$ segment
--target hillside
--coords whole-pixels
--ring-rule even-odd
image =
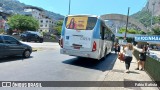
[[[154,16],[159,16],[160,14],[160,0],[148,0],[148,1],[145,7],[144,6],[144,10],[149,10],[147,11],[153,12],[153,17]],[[153,9],[153,7],[154,7],[154,8]],[[153,10],[154,10],[155,11],[153,11]]]
[[[151,17],[151,13],[147,11],[143,10],[140,11],[132,15],[131,16],[131,17],[136,19],[142,23],[145,25],[143,26],[149,26],[150,24]]]
[[[0,3],[1,7],[2,5],[3,11],[4,11],[8,12],[13,13],[23,14],[23,9],[25,6],[29,6],[25,4],[20,2],[17,0],[0,0],[1,5]],[[44,10],[44,11],[46,14],[47,15],[52,18],[56,20],[57,20],[64,17],[64,16],[61,15],[50,11]]]
[[[153,12],[153,24],[152,22],[153,25],[158,23],[160,21],[158,21],[160,17],[160,8],[159,10],[160,6],[160,0],[148,0],[148,1],[145,7],[143,8],[141,8],[143,9],[138,12],[130,16],[138,20],[146,26],[150,26],[151,24],[151,20],[152,14]],[[154,5],[154,10],[153,8]]]

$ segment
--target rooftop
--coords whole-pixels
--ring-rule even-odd
[[[37,7],[31,6],[27,6],[23,8],[26,9],[36,9],[40,11],[45,11],[42,9]]]

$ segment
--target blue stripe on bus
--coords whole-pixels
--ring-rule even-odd
[[[98,39],[100,38],[100,27],[101,23],[99,18],[95,26],[93,33],[93,38]]]

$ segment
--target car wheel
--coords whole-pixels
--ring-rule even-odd
[[[23,54],[24,59],[25,58],[29,58],[31,53],[29,50],[25,50]]]
[[[30,42],[30,40],[28,39],[25,41]]]
[[[22,39],[22,41],[25,41],[25,39]]]
[[[43,43],[43,40],[41,39],[38,41],[41,43]]]

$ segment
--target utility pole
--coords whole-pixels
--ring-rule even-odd
[[[124,39],[125,41],[126,39],[127,31],[128,25],[129,13],[130,7],[128,7],[127,19],[126,28]]]
[[[70,15],[70,10],[71,0],[69,0],[69,8],[68,15]]]

